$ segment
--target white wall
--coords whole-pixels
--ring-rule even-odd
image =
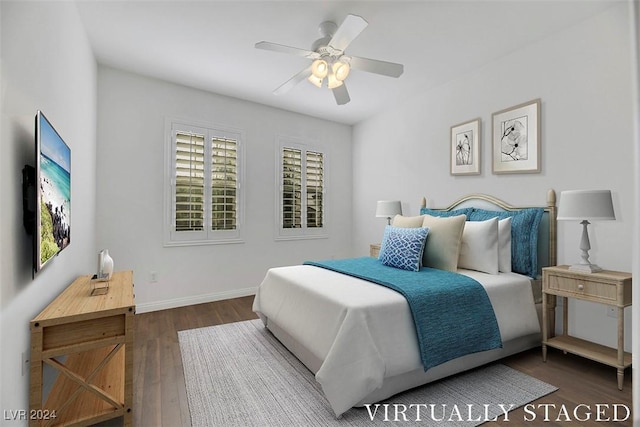
[[[0,198],[3,207],[0,219],[0,384],[0,409],[8,410],[28,409],[28,372],[22,377],[21,353],[30,347],[29,322],[37,314],[78,275],[90,273],[95,263],[95,180],[96,118],[96,65],[74,3],[64,2],[21,2],[1,1],[0,6],[1,71]],[[35,165],[34,132],[34,117],[38,109],[43,111],[72,150],[72,230],[70,246],[32,279],[32,242],[22,226],[21,170],[25,164]],[[2,425],[14,425],[3,416]]]
[[[479,69],[470,69],[463,78],[434,88],[416,91],[416,96],[354,127],[354,213],[353,228],[354,250],[363,254],[371,242],[379,242],[385,221],[374,217],[375,202],[384,199],[401,199],[405,214],[417,214],[421,197],[426,196],[433,207],[444,207],[460,196],[475,192],[492,194],[515,205],[545,205],[547,189],[553,188],[558,192],[569,189],[594,188],[612,189],[617,221],[595,223],[589,228],[592,246],[591,261],[610,269],[632,271],[631,236],[634,223],[633,160],[633,129],[630,88],[631,79],[628,5],[623,3],[608,9],[603,13],[553,36],[524,47]],[[491,171],[491,113],[536,98],[542,99],[542,172],[538,174],[493,175]],[[449,126],[482,117],[482,172],[480,176],[453,177],[449,173]],[[570,307],[570,328],[577,335],[615,347],[616,320],[608,317],[604,306],[571,302]],[[579,259],[580,224],[571,222],[559,222],[558,263],[571,264]],[[626,309],[626,349],[631,349],[631,309]]]
[[[99,246],[108,248],[117,269],[134,269],[138,312],[226,298],[254,292],[269,267],[299,263],[305,260],[348,256],[351,245],[351,127],[193,89],[100,66],[98,74],[98,202],[97,237]],[[178,117],[245,130],[245,243],[239,244],[163,248],[163,184],[165,137],[165,117]],[[329,238],[299,241],[275,241],[276,162],[275,151],[277,134],[309,139],[325,147],[328,153],[327,200]],[[157,272],[157,282],[151,283],[151,271]]]

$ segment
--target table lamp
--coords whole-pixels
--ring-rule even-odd
[[[591,273],[603,270],[600,267],[590,262],[588,252],[591,248],[589,239],[587,226],[590,224],[589,220],[615,220],[615,216],[613,206],[611,194],[610,190],[570,190],[561,192],[557,220],[574,220],[581,221],[583,228],[580,246],[581,256],[581,263],[570,266],[569,270]]]
[[[391,218],[398,214],[402,214],[401,201],[394,201],[385,200],[381,201],[377,201],[376,217],[386,217],[388,221],[388,225],[392,224],[391,223]]]

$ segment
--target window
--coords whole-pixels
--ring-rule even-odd
[[[231,243],[241,241],[240,219],[241,207],[240,176],[241,166],[240,149],[242,138],[242,132],[203,126],[195,126],[182,123],[170,122],[170,136],[167,150],[168,164],[167,178],[169,183],[166,187],[166,219],[165,246],[177,245]]]
[[[292,238],[325,237],[325,179],[326,155],[320,150],[308,148],[304,145],[287,140],[281,140],[279,152],[279,175],[280,191],[278,237],[283,239]]]

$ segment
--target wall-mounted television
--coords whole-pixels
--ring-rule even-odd
[[[34,243],[34,268],[37,273],[55,256],[70,244],[71,232],[71,150],[42,112],[38,110],[35,120],[36,163],[35,172],[36,197],[35,204],[35,221],[33,229]]]

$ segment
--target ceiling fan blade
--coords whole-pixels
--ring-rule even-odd
[[[401,64],[359,57],[351,57],[350,63],[351,67],[357,69],[368,72],[396,78],[403,74],[404,66]]]
[[[337,87],[332,89],[333,94],[338,105],[342,105],[346,104],[350,101],[350,97],[347,89],[345,84],[343,82],[343,84]]]
[[[329,46],[340,51],[344,51],[351,42],[367,27],[368,23],[365,19],[359,16],[350,14],[346,17],[329,42]]]
[[[259,49],[274,51],[282,53],[290,54],[307,58],[311,59],[315,59],[321,56],[317,53],[312,51],[307,50],[284,45],[263,41],[262,41],[255,44],[255,47]]]
[[[280,95],[288,91],[307,78],[311,75],[311,65],[299,72],[273,91],[273,94]]]

